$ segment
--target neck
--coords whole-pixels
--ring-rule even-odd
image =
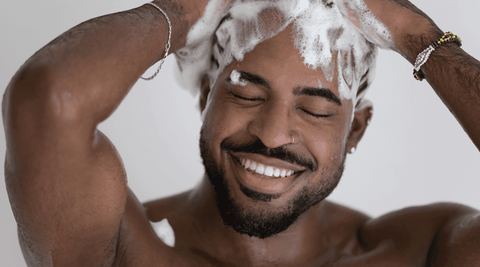
[[[319,256],[329,254],[332,250],[336,250],[336,241],[332,240],[331,230],[329,230],[330,219],[326,215],[328,203],[324,201],[312,207],[303,214],[286,230],[269,238],[261,239],[237,233],[230,227],[225,226],[217,208],[214,197],[214,191],[208,179],[204,177],[203,181],[191,192],[188,205],[194,221],[193,229],[196,236],[189,241],[189,247],[193,247],[221,262],[239,266],[260,266],[279,264],[306,265],[301,263],[314,262]]]

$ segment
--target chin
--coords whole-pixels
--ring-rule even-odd
[[[336,187],[343,173],[346,154],[345,152],[341,163],[330,174],[325,171],[321,171],[322,177],[321,181],[314,184],[308,182],[302,185],[295,186],[287,191],[279,193],[261,192],[242,183],[229,171],[227,172],[216,163],[211,151],[206,144],[203,134],[201,134],[200,141],[200,149],[207,176],[214,189],[216,205],[225,225],[230,227],[238,233],[262,239],[268,238],[276,235],[288,229],[291,225],[295,223],[301,215],[325,199]],[[303,179],[301,175],[295,179]]]

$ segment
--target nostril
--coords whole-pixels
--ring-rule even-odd
[[[264,112],[258,113],[252,121],[248,124],[247,129],[249,134],[256,137],[261,140],[263,144],[269,148],[274,148],[279,147],[283,145],[290,144],[293,142],[297,142],[298,136],[292,137],[292,129],[289,122],[287,112],[282,108],[277,106],[277,107],[270,108]]]

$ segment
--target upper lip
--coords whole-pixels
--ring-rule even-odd
[[[304,171],[307,169],[303,167],[295,164],[294,164],[275,158],[264,156],[264,155],[248,153],[240,152],[230,152],[231,155],[235,158],[240,161],[240,159],[249,159],[267,166],[270,166],[283,169],[287,169],[295,171],[295,173]]]

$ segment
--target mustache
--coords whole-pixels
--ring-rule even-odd
[[[269,157],[275,158],[294,164],[301,166],[313,172],[317,170],[317,166],[312,160],[298,155],[285,148],[285,146],[281,146],[276,148],[268,148],[262,143],[260,139],[256,139],[256,140],[250,143],[246,144],[237,145],[230,141],[225,140],[220,144],[221,149],[225,151],[238,152],[242,152],[246,153],[257,154]]]

